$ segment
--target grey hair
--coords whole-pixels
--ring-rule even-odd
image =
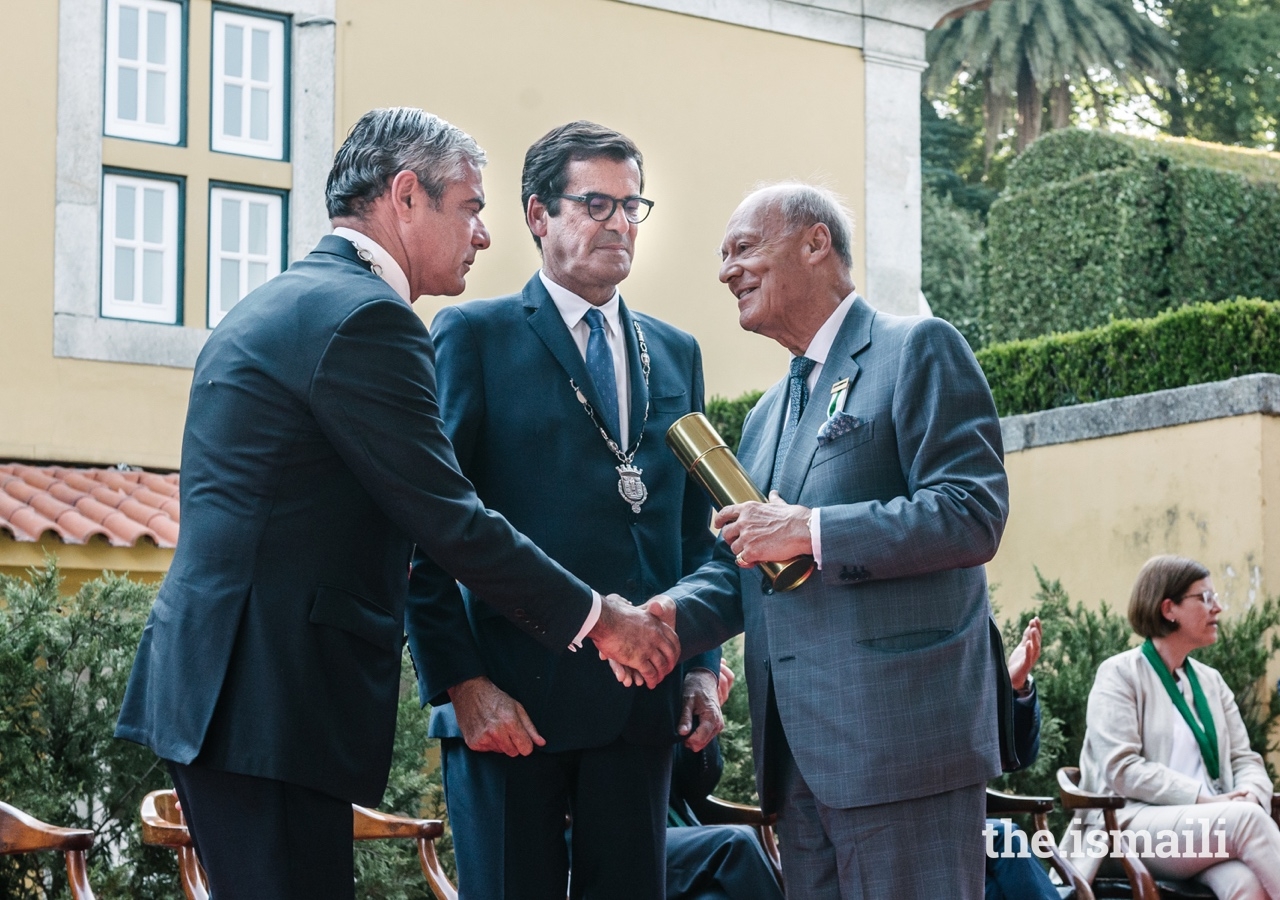
[[[783,182],[758,188],[753,194],[766,194],[771,207],[778,210],[789,233],[823,223],[831,234],[833,249],[847,270],[853,267],[852,245],[853,226],[852,218],[838,195],[826,188],[802,182]]]
[[[413,107],[393,107],[370,110],[352,128],[337,154],[327,180],[325,197],[329,218],[363,216],[369,204],[387,191],[389,180],[402,170],[412,171],[429,197],[438,206],[447,187],[461,177],[466,164],[481,168],[486,162],[485,153],[470,135],[437,116]]]

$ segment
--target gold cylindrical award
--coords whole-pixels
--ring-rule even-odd
[[[717,508],[750,501],[768,502],[703,413],[694,412],[679,418],[666,433],[666,443],[681,463],[709,494]],[[789,560],[762,562],[758,565],[777,591],[789,591],[801,585],[810,575],[816,563],[811,556],[801,556]]]

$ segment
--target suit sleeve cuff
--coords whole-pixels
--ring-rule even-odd
[[[592,589],[592,606],[590,611],[577,635],[570,644],[568,649],[575,652],[581,647],[584,640],[597,623],[601,614],[602,604],[602,599],[599,593]]]
[[[812,508],[808,522],[811,538],[812,550],[812,554],[815,560],[817,568],[821,571],[823,565],[821,547],[821,533],[820,508]]]

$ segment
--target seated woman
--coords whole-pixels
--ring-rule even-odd
[[[1167,555],[1151,559],[1141,569],[1131,595],[1128,620],[1145,643],[1102,662],[1088,700],[1087,729],[1081,756],[1081,786],[1085,791],[1122,796],[1130,800],[1118,814],[1119,828],[1139,834],[1135,844],[1148,868],[1159,877],[1198,878],[1221,899],[1280,900],[1280,831],[1270,816],[1272,785],[1260,756],[1251,749],[1244,724],[1231,691],[1216,670],[1188,658],[1188,653],[1215,643],[1222,608],[1206,568],[1193,560]],[[1167,855],[1176,841],[1177,857]]]

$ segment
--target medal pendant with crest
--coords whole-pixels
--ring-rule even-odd
[[[630,504],[633,513],[639,514],[643,503],[647,500],[648,491],[641,478],[642,470],[634,466],[625,464],[615,467],[619,475],[618,490],[623,499]]]

